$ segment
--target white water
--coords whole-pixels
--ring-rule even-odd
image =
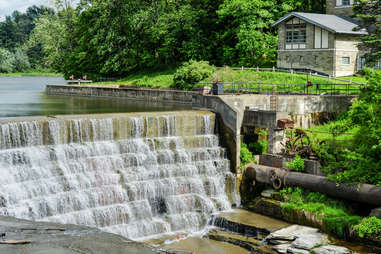
[[[0,214],[27,219],[94,226],[106,231],[119,234],[131,239],[140,240],[163,234],[179,231],[189,233],[202,230],[211,214],[223,210],[229,210],[231,206],[226,193],[226,178],[231,176],[224,149],[219,147],[218,138],[213,132],[210,116],[199,114],[201,127],[193,126],[195,135],[183,136],[174,136],[179,130],[179,122],[174,115],[151,117],[130,117],[126,119],[73,119],[69,121],[52,120],[44,124],[38,121],[0,124]],[[128,133],[126,139],[115,139],[121,133]],[[150,124],[156,121],[155,128]],[[157,133],[150,136],[146,133]]]

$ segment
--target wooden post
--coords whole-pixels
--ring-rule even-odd
[[[242,72],[244,69],[243,65],[241,68]]]
[[[259,67],[257,66],[256,70],[257,68],[257,72],[259,72]]]
[[[294,74],[294,72],[292,68],[290,71],[291,74]]]
[[[275,72],[275,66],[273,66],[273,72]]]

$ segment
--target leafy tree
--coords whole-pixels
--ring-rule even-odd
[[[4,73],[12,72],[14,69],[15,59],[13,54],[6,49],[2,48],[0,48],[0,72],[6,72]]]
[[[219,22],[223,24],[224,30],[220,35],[219,39],[222,44],[220,50],[220,62],[229,65],[260,66],[272,65],[276,62],[277,35],[271,29],[271,24],[294,8],[294,2],[285,1],[255,0],[225,0],[218,10],[219,18]]]
[[[381,0],[356,0],[354,7],[354,16],[360,19],[360,29],[366,29],[368,35],[362,37],[362,43],[359,48],[367,51],[366,58],[369,66],[373,65],[381,60]]]
[[[17,48],[14,54],[14,70],[20,72],[28,70],[31,66],[27,55],[23,52],[21,48]]]

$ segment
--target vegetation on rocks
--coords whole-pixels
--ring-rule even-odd
[[[242,167],[250,163],[255,161],[253,155],[248,148],[246,144],[242,142],[241,144],[240,159],[241,165]]]
[[[358,232],[359,236],[363,238],[365,236],[374,236],[379,239],[381,240],[381,219],[378,218],[374,216],[366,218],[364,218],[361,222],[361,223],[353,227]]]
[[[283,212],[286,216],[290,212],[303,210],[316,215],[318,219],[322,220],[326,226],[329,232],[342,238],[344,238],[347,230],[351,227],[360,223],[361,217],[351,214],[346,207],[344,202],[330,198],[323,194],[309,191],[298,188],[287,187],[280,192],[285,202],[283,203],[282,208]]]
[[[297,154],[293,160],[294,161],[288,162],[286,162],[286,165],[289,170],[294,170],[292,171],[300,172],[304,171],[304,160]]]

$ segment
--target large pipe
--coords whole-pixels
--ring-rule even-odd
[[[250,180],[272,185],[276,189],[287,186],[301,187],[312,191],[319,192],[335,197],[374,205],[381,206],[381,187],[368,184],[355,185],[339,184],[328,180],[327,177],[320,176],[302,173],[292,172],[278,168],[260,165],[250,164],[246,166],[245,177]]]

